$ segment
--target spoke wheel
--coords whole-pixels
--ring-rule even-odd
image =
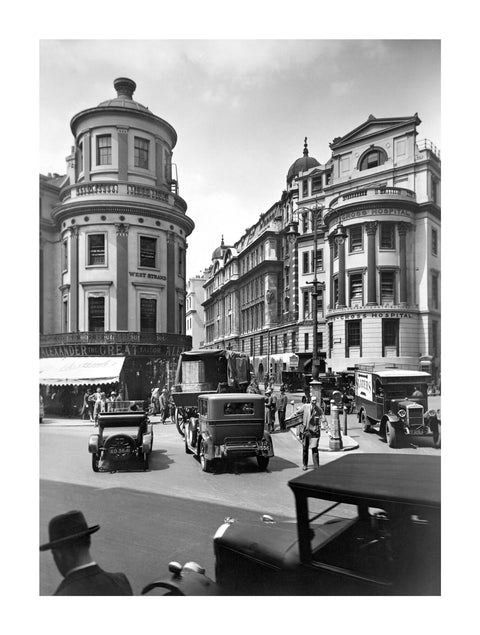
[[[183,414],[177,407],[175,410],[174,417],[177,430],[181,436],[184,436],[185,432],[184,428],[185,428],[184,420],[183,418]]]

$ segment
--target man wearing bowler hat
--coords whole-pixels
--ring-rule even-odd
[[[134,595],[128,579],[123,573],[109,573],[102,570],[93,560],[90,554],[91,534],[97,531],[101,526],[95,525],[89,528],[82,512],[78,511],[72,511],[53,517],[49,524],[49,542],[40,546],[40,551],[51,549],[56,566],[64,579],[53,595],[86,596],[111,596]]]

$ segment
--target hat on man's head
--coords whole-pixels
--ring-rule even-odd
[[[111,396],[114,395],[116,396],[117,393],[114,391],[113,390],[110,394]]]
[[[66,543],[96,532],[100,528],[99,524],[88,528],[85,517],[81,511],[71,511],[54,517],[49,521],[49,537],[50,541],[40,546],[40,551],[42,551],[59,547]]]

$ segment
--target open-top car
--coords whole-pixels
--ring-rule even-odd
[[[271,435],[265,430],[264,417],[265,406],[263,396],[254,394],[203,394],[198,397],[198,415],[190,417],[185,424],[185,453],[193,453],[197,456],[204,471],[212,471],[215,461],[223,459],[235,459],[247,457],[256,457],[260,470],[266,470],[270,457],[274,455]]]
[[[130,410],[118,404],[117,409],[98,414],[98,431],[90,436],[89,443],[89,451],[92,456],[92,468],[94,472],[105,471],[118,471],[139,468],[147,471],[149,464],[149,456],[152,450],[153,442],[153,427],[145,411],[138,408],[137,404],[131,402]]]
[[[188,590],[177,565],[171,584],[174,592],[195,595],[214,592],[226,595],[389,595],[415,596],[439,595],[441,588],[440,564],[441,558],[440,457],[397,454],[361,454],[344,456],[288,482],[295,499],[297,523],[265,515],[255,523],[242,521],[240,510],[237,519],[227,518],[214,535],[215,571],[215,588],[211,579],[208,584],[204,570],[197,564],[198,573],[194,574],[188,569]],[[199,581],[194,584],[195,574]]]

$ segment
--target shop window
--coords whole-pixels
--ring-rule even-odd
[[[389,250],[395,249],[395,223],[386,223],[382,222],[380,225],[380,249],[384,249]]]
[[[153,237],[140,236],[140,266],[150,268],[156,268],[157,239]]]
[[[88,266],[102,265],[106,265],[105,240],[105,234],[88,234]]]
[[[363,273],[356,273],[349,276],[350,296],[350,306],[361,304],[359,305],[363,305]]]
[[[112,144],[111,135],[100,135],[96,137],[96,153],[97,165],[112,165]]]
[[[363,250],[363,227],[360,225],[354,226],[349,229],[349,252],[351,253]]]
[[[432,255],[437,256],[438,256],[438,233],[436,229],[432,228],[431,234],[432,242]]]
[[[140,332],[156,332],[157,318],[157,300],[153,298],[140,298]]]
[[[399,319],[382,319],[382,354],[384,357],[387,353],[387,349],[393,350],[396,356],[400,355],[399,354]]]
[[[380,277],[380,304],[388,304],[386,303],[394,304],[395,300],[395,272],[381,272]]]
[[[105,297],[88,297],[88,330],[91,332],[104,332],[105,328]]]
[[[372,149],[362,158],[360,163],[359,170],[361,171],[369,169],[383,165],[385,162],[387,157],[385,152],[380,149]]]
[[[134,137],[134,166],[139,167],[144,169],[148,169],[149,163],[149,141],[145,139],[138,137]]]
[[[346,340],[347,354],[349,349],[353,347],[357,348],[361,347],[361,320],[348,320],[346,323]]]

